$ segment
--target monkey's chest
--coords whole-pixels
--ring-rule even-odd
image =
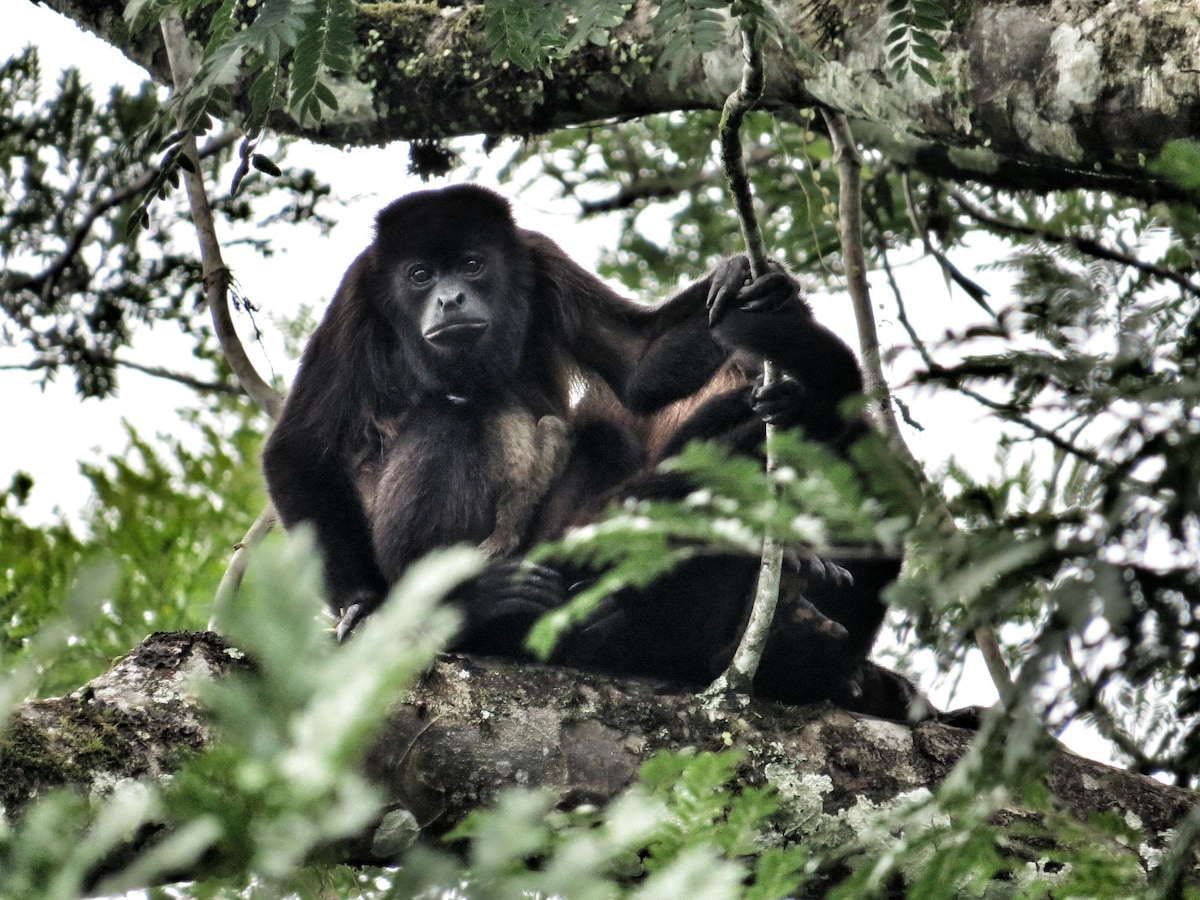
[[[397,578],[409,563],[435,548],[460,543],[477,544],[490,534],[495,520],[496,491],[488,474],[494,468],[492,457],[499,450],[489,445],[487,430],[478,418],[449,412],[431,411],[407,417],[381,449],[380,456],[362,482],[365,504],[370,514],[376,554],[388,578]]]

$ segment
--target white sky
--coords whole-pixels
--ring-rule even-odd
[[[120,370],[120,395],[112,400],[80,402],[68,373],[42,390],[36,373],[0,370],[0,420],[9,424],[7,437],[0,439],[0,484],[7,484],[14,471],[28,471],[36,480],[27,516],[35,522],[77,513],[88,497],[88,485],[79,473],[79,460],[96,462],[127,447],[122,417],[147,436],[178,428],[176,409],[188,407],[193,398],[188,389],[129,370]],[[313,229],[291,229],[271,260],[230,252],[228,259],[244,293],[260,306],[259,325],[267,328],[274,303],[285,316],[301,301],[324,307],[349,261],[369,242],[373,215],[383,204],[418,185],[406,176],[407,148],[343,151],[315,146],[289,151],[289,163],[312,166],[347,204],[338,214],[339,224],[328,238],[318,237]],[[31,42],[39,47],[45,80],[51,85],[59,69],[74,64],[97,86],[120,80],[132,86],[140,83],[144,74],[115,50],[43,6],[6,2],[5,27],[0,32],[0,53],[7,57]],[[909,435],[915,453],[928,464],[940,463],[952,452],[977,473],[990,465],[997,433],[973,407],[939,396],[935,416],[929,395],[903,391],[904,398],[927,431]],[[512,197],[521,224],[549,233],[584,265],[594,264],[598,247],[614,241],[614,226],[601,223],[578,224],[574,205],[549,198]],[[959,293],[952,299],[937,268],[923,260],[898,272],[918,328],[935,338],[953,321],[976,318],[973,305]],[[991,704],[996,697],[978,659],[973,659],[951,698],[948,686],[925,685],[938,705]],[[166,328],[150,334],[126,353],[141,362],[180,368],[188,358],[188,347]],[[857,347],[852,314],[844,297],[815,297],[813,302],[817,315]],[[908,342],[893,320],[891,293],[881,279],[875,286],[883,341]],[[261,371],[290,373],[289,363],[276,348],[265,353],[248,344]],[[0,348],[0,364],[20,361],[23,349]]]

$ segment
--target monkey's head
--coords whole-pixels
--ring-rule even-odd
[[[394,202],[379,213],[372,251],[372,297],[391,324],[412,371],[427,390],[472,396],[500,391],[517,370],[525,346],[534,292],[534,260],[512,219],[510,208],[503,198],[478,186],[462,185],[441,190],[417,192]]]

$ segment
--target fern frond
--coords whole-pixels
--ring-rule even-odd
[[[931,86],[936,86],[936,81],[927,63],[934,65],[944,64],[946,60],[936,35],[949,30],[948,15],[940,0],[888,0],[887,11],[889,18],[888,33],[885,41],[887,62],[893,79],[900,80],[910,71]]]
[[[337,109],[337,101],[322,77],[327,73],[339,73],[349,71],[355,38],[354,29],[354,8],[352,0],[317,0],[314,10],[306,19],[292,58],[291,107],[298,118],[319,119],[323,107]]]
[[[654,21],[655,31],[668,37],[657,63],[667,71],[669,83],[674,87],[684,72],[687,64],[734,39],[729,27],[728,3],[723,0],[665,0],[660,5]]]
[[[485,38],[492,55],[492,62],[497,65],[506,61],[525,71],[542,70],[547,72],[550,60],[565,43],[564,35],[567,27],[566,14],[560,4],[539,2],[539,0],[487,0],[485,7]]]

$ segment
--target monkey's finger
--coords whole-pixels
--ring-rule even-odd
[[[806,394],[806,387],[794,376],[787,373],[782,373],[768,385],[761,375],[757,377],[753,390],[754,398],[772,401],[783,398],[798,398]]]
[[[361,603],[356,603],[347,608],[338,622],[336,628],[336,638],[339,643],[344,641],[358,624],[365,616],[365,607]]]
[[[790,629],[800,628],[803,633],[839,644],[849,639],[849,632],[842,624],[830,618],[820,611],[806,597],[800,596],[795,598],[786,610],[786,617],[782,624]]]
[[[727,284],[720,284],[710,296],[708,305],[709,321],[710,328],[716,326],[725,316],[730,308],[737,306],[737,287]]]
[[[744,311],[752,312],[759,311],[772,311],[781,308],[798,295],[798,290],[791,278],[782,272],[772,271],[752,282],[738,292],[738,307]]]
[[[829,560],[821,559],[816,560],[824,567],[824,577],[827,581],[831,581],[839,587],[849,587],[854,585],[854,577],[850,571]]]
[[[738,301],[738,292],[743,289],[749,277],[749,261],[744,257],[740,256],[724,261],[714,270],[707,300],[710,326],[716,325],[724,316],[731,304],[736,305]]]
[[[562,579],[558,572],[548,567],[536,565],[519,568],[514,574],[504,592],[504,596],[534,603],[546,609],[558,607],[566,597]]]

